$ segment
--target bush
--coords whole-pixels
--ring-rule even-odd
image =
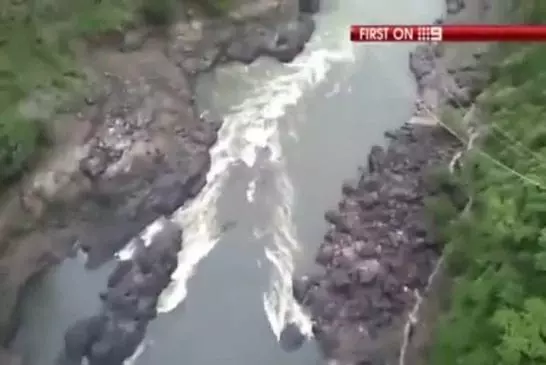
[[[143,1],[139,9],[145,21],[150,24],[155,25],[164,25],[169,23],[172,21],[175,14],[176,6],[176,0],[143,0]]]
[[[44,111],[53,109],[69,95],[74,92],[77,84],[82,81],[77,71],[77,65],[71,49],[72,44],[82,37],[119,29],[134,21],[133,13],[130,7],[131,0],[49,0],[28,2],[20,0],[7,0],[0,9],[0,184],[18,175],[38,148],[41,126],[23,111],[25,103],[39,95],[46,95],[50,105],[43,105],[43,110],[39,110],[45,120],[49,115]]]
[[[479,101],[489,106],[491,130],[480,148],[483,153],[474,153],[465,164],[465,176],[468,194],[472,195],[474,203],[470,213],[451,222],[441,229],[449,239],[445,251],[449,270],[454,282],[449,309],[440,322],[431,361],[435,365],[529,365],[546,363],[546,215],[546,108],[544,104],[546,85],[546,45],[535,44],[530,46],[509,46],[504,51],[508,52],[505,62],[496,67],[494,83]],[[546,1],[530,1],[525,3],[524,13],[533,15],[532,21],[544,23],[546,19]]]
[[[27,2],[23,0],[7,0],[0,7],[0,185],[20,173],[39,146],[40,129],[44,129],[43,124],[37,123],[22,112],[22,105],[38,93],[47,95],[50,105],[44,106],[44,110],[54,108],[67,99],[77,88],[84,81],[76,70],[78,67],[71,47],[82,38],[122,29],[138,22],[140,17],[154,24],[160,23],[164,24],[172,19],[175,0],[142,0],[141,4],[133,0],[48,0]],[[44,115],[43,120],[51,115]]]
[[[143,21],[156,25],[163,25],[172,21],[176,11],[177,0],[44,0],[40,1],[6,0],[0,6],[0,185],[20,173],[39,146],[40,129],[44,129],[43,124],[38,124],[20,110],[23,104],[38,93],[49,95],[48,99],[54,107],[66,100],[76,89],[84,81],[77,71],[78,67],[72,50],[74,43],[80,41],[82,37],[92,37],[103,33],[121,30]],[[229,0],[210,0],[204,1],[192,0],[198,5],[216,13],[226,11]],[[49,104],[46,109],[51,109]]]
[[[39,129],[35,122],[20,117],[17,113],[12,111],[12,113],[6,112],[2,113],[3,120],[0,120],[0,181],[6,181],[12,178],[22,171],[30,157],[34,154],[39,137]]]

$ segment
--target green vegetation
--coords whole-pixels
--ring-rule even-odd
[[[13,178],[22,172],[40,147],[42,132],[48,129],[47,122],[58,108],[74,97],[74,93],[81,90],[86,84],[86,78],[76,60],[76,47],[84,39],[133,27],[144,22],[159,25],[170,22],[181,0],[5,0],[0,3],[0,185]],[[227,0],[215,0],[207,1],[189,0],[211,11],[221,12],[227,8]],[[33,113],[28,112],[29,102]]]
[[[79,71],[75,60],[74,47],[76,42],[84,37],[121,29],[136,22],[137,9],[129,7],[133,0],[118,1],[114,0],[91,1],[87,0],[47,0],[43,1],[7,0],[0,9],[0,182],[4,182],[20,173],[39,146],[41,132],[48,128],[43,123],[51,116],[51,112],[69,99],[71,94],[83,85],[84,75]],[[28,113],[25,107],[28,102],[34,103],[38,113]]]
[[[519,45],[513,44],[500,49],[507,57],[494,69],[494,79],[489,89],[478,99],[489,115],[490,121],[488,133],[478,147],[466,155],[463,167],[456,178],[462,180],[473,202],[472,207],[462,215],[455,209],[446,208],[447,199],[434,204],[435,211],[442,210],[436,221],[444,237],[450,237],[445,246],[448,269],[453,279],[448,308],[440,323],[431,360],[431,365],[531,365],[546,364],[546,44]],[[525,1],[524,11],[530,21],[543,23],[546,19],[546,1]]]

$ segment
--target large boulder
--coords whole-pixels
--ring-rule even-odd
[[[92,345],[100,336],[107,321],[101,316],[93,316],[88,318],[78,321],[66,331],[64,339],[65,345],[64,354],[67,359],[80,360],[88,353]]]
[[[311,276],[306,275],[298,278],[293,278],[292,283],[292,289],[293,295],[297,302],[301,304],[301,303],[305,302],[306,297],[308,293],[314,286],[319,285],[318,279]]]
[[[299,0],[299,11],[302,13],[314,14],[319,12],[320,10],[320,0]]]
[[[129,322],[120,322],[116,323],[112,323],[102,335],[99,341],[93,344],[87,357],[90,365],[119,365],[123,364],[124,360],[132,356],[144,338],[145,332],[145,325],[141,323]]]
[[[274,43],[276,35],[275,30],[256,24],[249,24],[243,29],[239,31],[239,33],[229,45],[225,51],[225,55],[229,60],[236,61],[246,64],[249,64],[253,62],[262,55],[264,49],[270,44]]]
[[[311,16],[302,14],[296,21],[286,23],[281,25],[277,28],[277,32],[274,43],[267,44],[263,51],[267,55],[275,58],[281,62],[292,62],[298,54],[302,52],[306,44],[311,37],[315,29],[315,23]]]
[[[465,7],[466,5],[464,0],[448,0],[446,1],[447,13],[451,15],[457,14],[462,11]]]
[[[302,333],[299,327],[294,323],[288,323],[281,333],[280,336],[279,342],[283,350],[290,352],[297,350],[302,346],[305,341],[305,337]]]
[[[381,146],[375,145],[373,146],[372,146],[371,150],[368,156],[368,169],[369,173],[380,172],[385,158],[385,152],[384,150]]]
[[[58,361],[58,365],[79,365],[84,357],[88,360],[89,365],[122,365],[124,361],[134,353],[144,337],[148,322],[158,314],[156,309],[159,295],[169,285],[171,276],[176,268],[178,251],[182,248],[182,231],[177,225],[166,219],[161,219],[159,223],[160,227],[151,237],[147,246],[143,240],[137,240],[136,252],[130,260],[120,262],[109,278],[107,289],[100,294],[103,304],[100,314],[78,321],[66,332],[64,349]]]
[[[248,64],[253,63],[259,56],[267,56],[272,57],[281,62],[291,62],[303,50],[305,45],[311,37],[315,29],[315,22],[309,14],[300,14],[296,20],[286,22],[273,27],[266,27],[256,24],[250,24],[240,31],[238,35],[234,39],[226,48],[225,53],[226,60],[236,61]]]

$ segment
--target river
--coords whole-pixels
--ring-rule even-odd
[[[408,69],[408,54],[414,44],[350,44],[349,25],[355,23],[430,23],[443,13],[443,0],[385,0],[379,1],[345,0],[324,2],[323,9],[317,17],[317,31],[304,52],[291,64],[283,65],[264,59],[250,66],[229,65],[201,78],[198,87],[198,102],[204,111],[224,116],[226,122],[220,131],[218,144],[212,149],[212,166],[206,187],[197,198],[174,215],[173,219],[184,227],[184,247],[172,285],[162,296],[159,317],[151,324],[142,350],[133,361],[135,365],[176,364],[197,365],[286,364],[322,364],[321,357],[313,341],[308,341],[298,352],[285,353],[276,342],[282,329],[289,322],[296,322],[304,333],[310,333],[310,323],[291,297],[290,279],[294,271],[309,269],[326,228],[322,212],[338,203],[342,180],[355,176],[372,144],[383,143],[383,131],[399,126],[410,118],[415,97],[415,85]],[[97,292],[103,288],[111,265],[93,272],[85,272],[81,260],[69,259],[32,287],[24,304],[22,326],[14,345],[31,365],[50,365],[61,347],[64,330],[75,320],[96,312],[98,304]]]

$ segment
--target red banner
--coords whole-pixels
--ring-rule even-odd
[[[350,40],[356,42],[537,42],[546,41],[546,25],[353,25],[350,31]]]

